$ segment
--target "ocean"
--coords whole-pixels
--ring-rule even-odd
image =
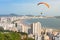
[[[60,29],[60,19],[52,18],[41,18],[37,19],[31,19],[25,20],[25,23],[30,25],[31,24],[35,22],[40,22],[43,28],[44,27],[49,28]]]

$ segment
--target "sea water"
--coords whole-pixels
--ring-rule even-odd
[[[25,23],[30,24],[34,23],[35,22],[40,22],[43,28],[44,27],[51,28],[60,29],[60,19],[52,18],[39,18],[35,19],[29,19],[25,20]]]

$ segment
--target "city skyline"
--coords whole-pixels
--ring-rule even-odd
[[[14,13],[20,15],[29,15],[27,14],[34,15],[40,15],[41,12],[45,14],[42,15],[51,16],[60,16],[59,12],[60,13],[59,9],[60,11],[60,7],[59,3],[60,5],[60,0],[0,0],[0,15],[3,14],[7,14]],[[50,6],[50,8],[47,8],[47,7],[43,5],[37,6],[38,5],[36,4],[40,2],[47,2]]]

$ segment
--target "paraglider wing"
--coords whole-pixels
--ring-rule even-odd
[[[49,8],[50,7],[48,3],[42,2],[38,3],[37,5],[43,4],[47,6]]]

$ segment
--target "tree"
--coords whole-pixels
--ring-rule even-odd
[[[0,26],[0,31],[3,31],[4,29],[4,28]]]

